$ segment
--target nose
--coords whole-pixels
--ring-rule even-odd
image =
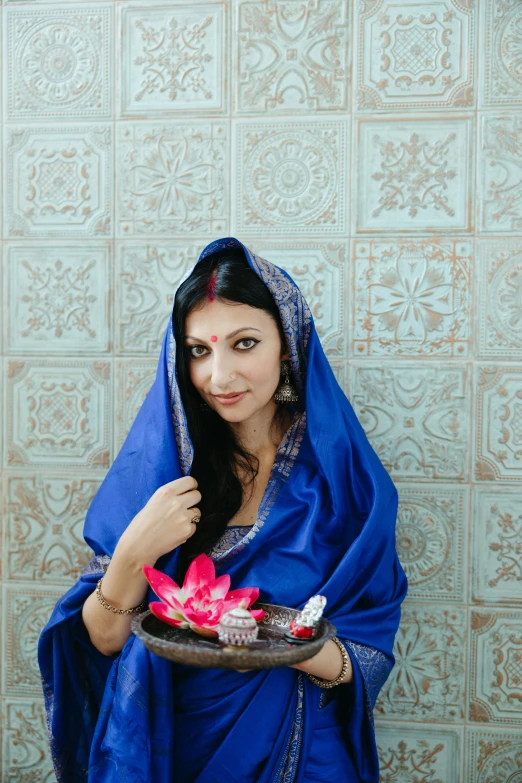
[[[231,352],[226,351],[222,353],[215,348],[212,355],[211,384],[215,391],[221,391],[226,392],[227,388],[236,378],[236,373],[234,365],[234,358]]]

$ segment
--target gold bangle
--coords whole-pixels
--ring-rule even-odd
[[[96,589],[96,593],[98,600],[102,605],[106,609],[110,610],[115,613],[124,615],[129,614],[133,614],[144,610],[148,606],[145,599],[140,605],[130,609],[119,609],[109,604],[102,595],[101,588],[103,577],[98,580]]]
[[[350,660],[348,653],[342,643],[337,637],[333,637],[332,640],[338,647],[341,653],[343,660],[342,668],[340,674],[333,680],[328,681],[307,673],[307,677],[314,683],[320,687],[328,689],[336,686],[343,681],[348,671]]]

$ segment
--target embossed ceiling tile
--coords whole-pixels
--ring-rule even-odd
[[[476,9],[471,2],[462,3],[457,0],[430,0],[420,3],[416,0],[363,0],[358,4],[359,14],[355,26],[357,31],[358,49],[355,59],[357,70],[357,109],[366,111],[391,110],[407,110],[440,106],[446,109],[474,106],[474,90]]]
[[[106,352],[110,350],[111,268],[111,246],[108,242],[95,244],[40,244],[12,244],[6,248],[4,303],[6,314],[7,351],[23,353],[65,353]]]
[[[470,677],[468,719],[473,722],[490,722],[522,727],[522,711],[520,707],[522,700],[522,611],[485,610],[481,612],[471,611],[470,640],[470,658],[469,665]]]
[[[467,357],[470,352],[471,330],[471,275],[473,252],[471,239],[412,239],[405,240],[355,240],[353,250],[354,281],[348,292],[352,298],[351,356],[405,355],[431,357]]]
[[[400,626],[395,639],[394,650],[396,662],[376,702],[375,716],[380,718],[413,720],[424,719],[442,722],[458,722],[464,718],[464,685],[466,633],[466,620],[465,609],[456,607],[447,608],[434,605],[430,607],[406,603],[403,607]]]
[[[461,783],[462,730],[454,728],[447,728],[425,725],[421,728],[413,725],[402,725],[398,729],[379,720],[376,724],[376,737],[382,783]]]
[[[341,241],[331,243],[312,241],[305,243],[274,243],[255,239],[245,241],[257,254],[284,269],[293,277],[311,308],[316,328],[324,350],[329,359],[344,359],[346,355],[346,325],[347,317],[345,301],[347,284],[347,274],[349,251],[347,242]]]
[[[127,359],[125,360],[117,360],[116,369],[115,414],[115,455],[119,451],[141,406],[145,399],[154,381],[158,363],[156,359],[147,361],[145,360]]]
[[[116,258],[116,293],[115,302],[117,331],[116,338],[116,350],[121,353],[145,353],[159,357],[162,341],[171,315],[175,288],[186,272],[194,265],[207,242],[188,239],[184,240],[169,240],[168,244],[159,245],[155,244],[118,243]]]
[[[238,0],[230,5],[235,9],[234,25],[235,53],[234,73],[236,73],[235,110],[243,114],[285,112],[315,113],[319,111],[347,110],[349,106],[350,64],[349,52],[351,33],[351,2],[333,3],[328,0],[315,0],[311,3],[289,3],[284,0]]]
[[[467,363],[430,365],[409,362],[376,364],[367,362],[352,362],[350,383],[351,401],[373,447],[395,480],[426,480],[467,481],[469,474],[470,372]]]
[[[81,468],[91,470],[101,470],[109,467],[112,430],[109,406],[111,395],[111,366],[108,360],[91,361],[74,359],[49,361],[35,358],[9,360],[6,369],[6,465],[10,467],[29,466],[33,468]]]
[[[3,783],[20,783],[24,781],[38,783],[45,781],[49,783],[55,778],[49,747],[45,708],[42,697],[38,699],[16,699],[10,698],[2,699],[3,737],[3,745],[1,779]]]
[[[522,492],[503,486],[491,490],[484,487],[473,487],[473,519],[471,585],[473,601],[479,603],[513,603],[522,605]]]
[[[120,93],[119,108],[122,117],[145,115],[147,117],[171,115],[177,113],[189,114],[222,112],[226,110],[227,61],[229,49],[226,36],[225,4],[213,2],[172,4],[156,7],[141,3],[118,3],[119,15],[118,88]]]
[[[467,488],[438,484],[421,486],[398,483],[399,505],[396,533],[396,544],[399,558],[408,578],[408,598],[426,601],[441,600],[463,602],[465,598],[466,579],[466,561],[463,551],[463,543],[467,538],[469,503],[469,493]]]
[[[481,59],[481,75],[480,79],[482,87],[480,97],[481,106],[513,106],[522,104],[522,6],[518,0],[481,0],[480,8],[481,14],[481,49],[484,53]]]
[[[479,303],[477,314],[479,343],[478,348],[480,358],[519,358],[522,354],[522,240],[509,240],[496,238],[479,242],[477,260]]]
[[[56,120],[63,118],[110,119],[112,115],[113,76],[111,45],[113,40],[113,6],[109,4],[64,8],[58,4],[48,4],[45,9],[6,9],[4,22],[6,61],[6,118],[11,119],[27,118],[31,120],[41,118]]]
[[[357,121],[354,156],[354,231],[359,232],[400,232],[471,231],[473,186],[473,119],[469,117],[446,117],[442,119],[419,119],[391,118],[379,120],[361,119]]]
[[[480,481],[521,481],[522,474],[522,366],[476,365],[476,390],[477,407],[475,415],[475,480]]]
[[[480,139],[478,155],[478,163],[481,184],[478,203],[480,231],[488,233],[515,234],[519,236],[522,232],[522,113],[511,113],[504,116],[483,115],[479,117],[480,123]]]
[[[188,124],[169,122],[159,125],[148,123],[120,123],[118,130],[116,158],[119,197],[117,205],[118,215],[118,229],[120,236],[143,235],[192,235],[196,234],[226,236],[228,231],[229,170],[228,161],[229,122],[194,122]]]
[[[4,625],[3,644],[3,693],[13,695],[41,694],[42,690],[41,679],[37,661],[37,647],[38,639],[51,614],[58,599],[62,593],[58,591],[43,590],[33,587],[3,586]]]
[[[487,729],[471,728],[466,729],[467,740],[466,777],[467,783],[519,783],[522,777],[522,737],[519,731],[515,733],[491,728]]]
[[[235,178],[232,196],[234,231],[265,236],[269,231],[271,235],[338,235],[346,232],[347,214],[347,172],[349,124],[345,121],[322,121],[294,122],[273,120],[253,122],[234,121]]]
[[[5,130],[6,159],[5,192],[11,195],[5,202],[5,226],[6,238],[37,238],[94,236],[100,239],[110,237],[113,194],[113,154],[112,131],[111,127],[94,124],[82,126],[14,127]]]
[[[61,584],[69,586],[76,581],[82,568],[86,565],[92,553],[83,538],[83,527],[87,510],[100,484],[102,479],[85,479],[77,477],[44,473],[33,475],[5,474],[4,481],[5,490],[4,507],[5,546],[4,550],[5,574],[8,579]]]

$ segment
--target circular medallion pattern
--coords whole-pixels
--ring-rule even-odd
[[[417,504],[407,501],[400,504],[398,516],[396,538],[397,552],[406,572],[411,586],[418,585],[434,578],[444,568],[448,558],[450,549],[450,538],[439,513],[436,519],[430,511]]]

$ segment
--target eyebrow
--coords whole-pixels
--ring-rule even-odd
[[[229,339],[241,332],[247,330],[261,332],[261,330],[254,327],[246,326],[235,330],[226,336],[226,339]],[[186,340],[187,339],[200,340],[200,338],[195,337],[191,335],[185,335]],[[206,342],[203,339],[202,342]]]

